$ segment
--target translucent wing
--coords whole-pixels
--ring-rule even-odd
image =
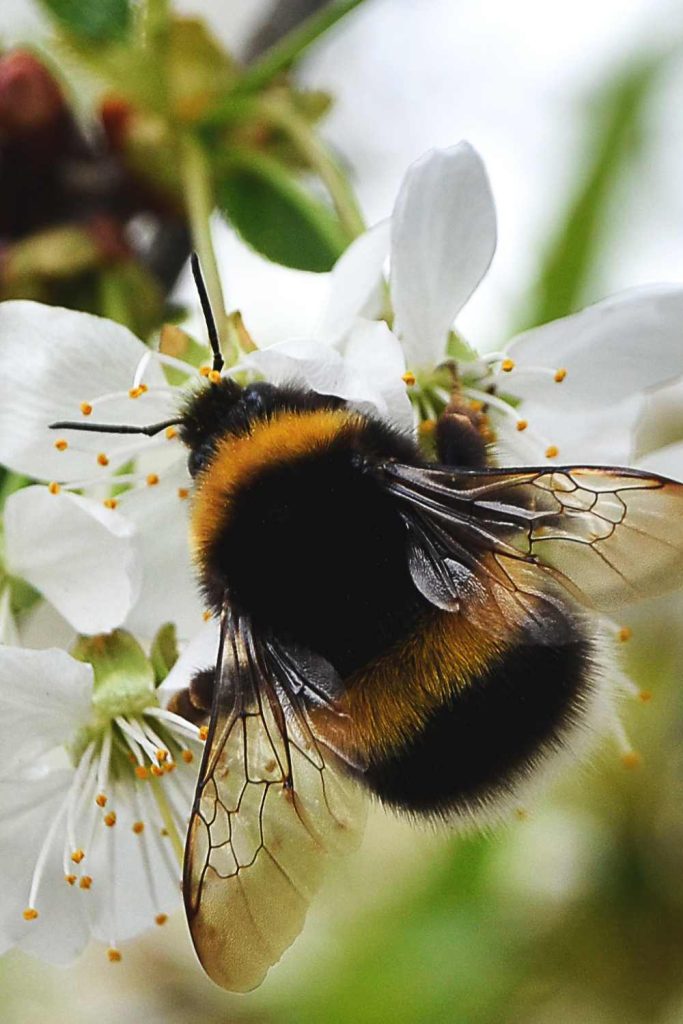
[[[608,612],[613,606],[683,586],[683,484],[630,469],[578,467],[470,471],[381,463],[372,470],[401,503],[411,539],[410,548],[411,571],[417,586],[438,606],[454,610],[468,593],[476,597],[477,588],[494,586],[500,600],[510,602],[512,593],[519,609],[520,594],[545,594],[545,601],[551,601],[543,581],[552,578],[581,601]]]
[[[333,670],[322,659],[256,636],[248,619],[235,614],[225,605],[211,721],[187,840],[183,886],[187,916],[195,948],[205,970],[217,984],[231,991],[248,991],[256,987],[302,929],[309,902],[319,886],[328,855],[342,853],[357,845],[366,809],[361,792],[352,777],[354,769],[316,735],[310,712],[320,706],[335,714],[334,691],[338,683]]]

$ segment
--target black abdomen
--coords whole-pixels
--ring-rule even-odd
[[[514,796],[520,785],[551,755],[566,746],[568,737],[584,721],[596,684],[591,641],[577,637],[576,641],[561,645],[521,644],[510,647],[494,665],[431,712],[426,724],[389,755],[373,758],[364,776],[364,783],[387,805],[418,814],[445,816],[479,811],[502,798]]]

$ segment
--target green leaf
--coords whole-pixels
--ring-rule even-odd
[[[559,226],[549,241],[539,278],[522,317],[518,318],[517,329],[530,327],[570,314],[596,298],[590,287],[610,232],[611,197],[644,148],[644,122],[647,101],[665,63],[660,52],[627,67],[616,79],[612,78],[597,96],[592,96],[585,126],[586,145],[579,178],[565,212],[559,219]]]
[[[131,24],[132,12],[129,0],[42,0],[42,4],[57,21],[61,27],[81,40],[92,43],[102,44],[125,38]]]
[[[348,240],[339,222],[330,209],[303,189],[280,164],[261,155],[240,154],[225,167],[217,183],[217,200],[223,213],[247,243],[270,260],[292,268],[318,272],[328,271],[347,246]]]

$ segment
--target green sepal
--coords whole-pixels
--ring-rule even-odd
[[[451,330],[449,334],[447,345],[447,354],[458,363],[464,363],[475,362],[480,358],[478,352],[459,334],[455,330]]]
[[[132,20],[132,8],[129,0],[41,0],[43,6],[55,19],[63,29],[72,34],[79,40],[91,44],[103,44],[124,39],[130,29]]]
[[[151,645],[150,658],[155,678],[155,685],[158,686],[167,676],[178,659],[177,632],[174,623],[165,623],[158,631]]]
[[[120,715],[138,714],[145,708],[156,703],[155,691],[155,673],[151,662],[135,638],[125,630],[120,629],[108,634],[79,637],[70,653],[78,660],[91,664],[94,672],[94,689],[93,704],[97,712],[108,720]]]
[[[244,240],[261,254],[272,261],[296,269],[318,272],[329,271],[348,244],[348,239],[338,220],[329,207],[316,199],[297,183],[282,165],[264,155],[240,152],[227,161],[217,180],[217,196],[219,207]]]

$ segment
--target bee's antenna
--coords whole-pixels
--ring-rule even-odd
[[[213,370],[220,372],[225,364],[221,351],[219,337],[208,293],[204,279],[199,258],[196,252],[191,253],[191,267],[193,276],[198,293],[213,355]]]
[[[93,432],[117,434],[139,434],[151,437],[170,427],[181,423],[182,419],[173,419],[145,426],[137,426],[60,421],[48,425],[50,429],[69,429]]]

